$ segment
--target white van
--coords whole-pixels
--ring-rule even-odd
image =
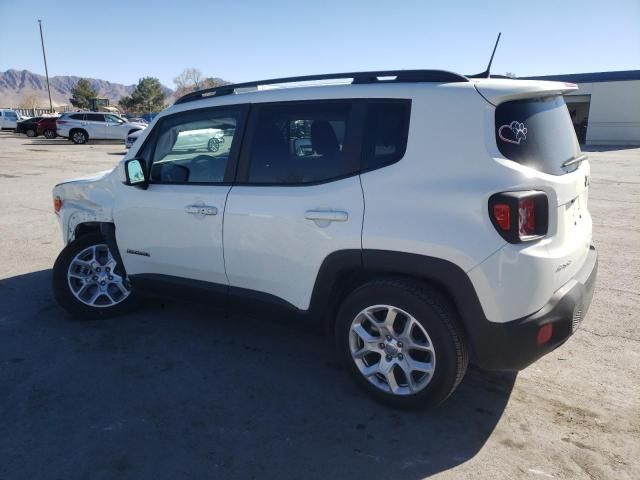
[[[21,118],[19,114],[15,111],[10,109],[0,109],[0,130],[8,129],[15,130],[18,122]]]

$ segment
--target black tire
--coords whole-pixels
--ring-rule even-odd
[[[70,132],[70,136],[69,137],[71,141],[75,144],[86,144],[89,138],[88,134],[85,130],[79,129],[75,129]]]
[[[58,304],[74,317],[85,319],[107,318],[130,312],[138,303],[133,291],[125,299],[116,305],[99,307],[93,307],[82,302],[72,293],[68,278],[69,267],[74,258],[81,252],[87,248],[96,245],[104,245],[105,241],[99,233],[91,233],[78,238],[66,246],[59,255],[53,267],[53,291],[54,297]],[[122,274],[121,265],[113,270],[117,273]]]
[[[30,128],[28,129],[27,129],[25,133],[27,137],[28,137],[32,138],[37,136],[37,133],[35,129]]]
[[[429,285],[403,279],[390,278],[372,281],[358,288],[349,295],[339,309],[335,331],[335,340],[338,354],[345,366],[365,390],[375,398],[390,406],[398,408],[427,408],[440,404],[452,394],[464,377],[468,364],[468,352],[456,309],[447,298]],[[352,357],[349,338],[352,322],[361,311],[375,305],[389,305],[403,310],[413,316],[427,333],[435,350],[435,368],[429,382],[420,391],[401,395],[383,391],[372,383],[361,373]]]
[[[48,129],[43,132],[44,137],[48,139],[53,139],[57,137],[57,134],[55,130],[51,129]]]

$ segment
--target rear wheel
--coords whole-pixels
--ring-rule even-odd
[[[53,290],[56,301],[71,314],[86,318],[96,318],[113,316],[126,312],[133,306],[134,298],[128,281],[125,277],[122,267],[118,263],[102,238],[99,234],[90,234],[78,238],[65,247],[56,260],[53,271]]]
[[[394,407],[411,408],[437,405],[450,396],[463,378],[468,362],[468,355],[461,330],[458,325],[456,311],[447,299],[427,285],[405,280],[385,279],[368,283],[352,292],[340,308],[335,332],[337,349],[347,367],[361,386],[376,398]]]
[[[52,139],[56,138],[57,135],[55,130],[51,129],[48,129],[43,132],[44,137],[48,139]]]
[[[70,137],[74,144],[85,144],[88,140],[88,134],[83,130],[75,130],[71,132],[71,136]]]

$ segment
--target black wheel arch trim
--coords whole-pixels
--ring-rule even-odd
[[[335,319],[331,308],[332,298],[335,294],[335,285],[339,285],[341,277],[360,274],[366,279],[377,277],[381,275],[402,276],[428,282],[441,290],[452,300],[459,312],[463,323],[462,327],[468,332],[473,323],[486,319],[480,302],[470,279],[463,269],[449,261],[424,255],[392,251],[367,249],[361,250],[354,249],[335,252],[329,255],[321,265],[313,291],[309,310],[312,317],[331,323]],[[327,329],[333,326],[327,325]]]

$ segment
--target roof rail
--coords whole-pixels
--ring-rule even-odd
[[[233,94],[236,89],[258,87],[258,86],[300,82],[343,79],[352,79],[352,84],[357,84],[397,82],[406,83],[429,82],[449,83],[458,82],[469,82],[468,77],[452,72],[443,70],[395,70],[393,71],[378,71],[326,74],[279,78],[235,84],[224,85],[192,92],[181,97],[173,104],[180,104],[211,96],[219,96]],[[394,77],[389,80],[383,77]]]

